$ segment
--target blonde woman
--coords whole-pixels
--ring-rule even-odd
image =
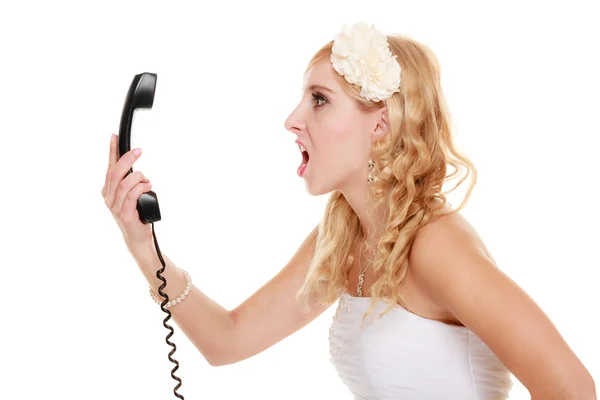
[[[511,388],[511,373],[526,386],[534,400],[567,399],[596,399],[594,380],[545,314],[522,289],[498,269],[480,237],[461,214],[476,180],[476,168],[454,148],[449,118],[440,83],[440,70],[435,56],[426,46],[403,36],[383,35],[374,26],[358,23],[344,29],[314,55],[305,72],[303,97],[284,124],[295,137],[303,158],[298,171],[311,195],[331,194],[323,217],[280,272],[233,311],[225,309],[194,286],[185,291],[187,275],[165,255],[168,298],[184,300],[169,306],[174,320],[212,366],[237,363],[260,353],[308,324],[337,301],[337,308],[329,334],[331,360],[355,399],[406,400],[459,399],[493,400],[506,399]],[[102,195],[123,233],[125,241],[155,295],[161,283],[154,275],[160,269],[150,227],[139,222],[135,200],[151,187],[140,171],[123,178],[139,155],[129,152],[118,161],[115,140],[110,145],[110,160]],[[453,177],[468,185],[465,199],[456,209],[449,205],[441,186]]]

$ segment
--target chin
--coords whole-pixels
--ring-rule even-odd
[[[321,187],[316,187],[307,182],[306,185],[306,190],[309,195],[317,197],[318,196],[324,195],[329,193],[333,190],[329,190]]]
[[[315,180],[313,176],[313,180],[309,179],[305,181],[306,192],[312,196],[320,196],[329,194],[334,191],[339,189],[340,185],[335,183],[329,178],[324,176],[320,176],[321,180]]]

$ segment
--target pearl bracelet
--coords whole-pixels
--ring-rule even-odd
[[[177,268],[182,272],[186,278],[187,283],[184,292],[180,294],[177,298],[171,300],[166,303],[165,308],[168,308],[182,302],[188,295],[191,290],[192,282],[191,278],[188,272],[180,268]],[[152,298],[156,303],[160,305],[164,300],[159,299],[158,295],[153,291],[151,287],[150,287],[149,291]]]

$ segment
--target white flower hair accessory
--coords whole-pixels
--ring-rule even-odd
[[[399,91],[401,68],[395,56],[390,51],[387,37],[376,29],[373,25],[369,26],[362,21],[351,26],[345,26],[339,34],[335,36],[330,59],[334,69],[350,83],[361,87],[360,95],[368,100],[378,102],[391,97],[394,93]]]

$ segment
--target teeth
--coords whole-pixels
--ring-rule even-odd
[[[299,145],[300,150],[304,152],[305,150],[306,152],[306,149],[303,145]]]

